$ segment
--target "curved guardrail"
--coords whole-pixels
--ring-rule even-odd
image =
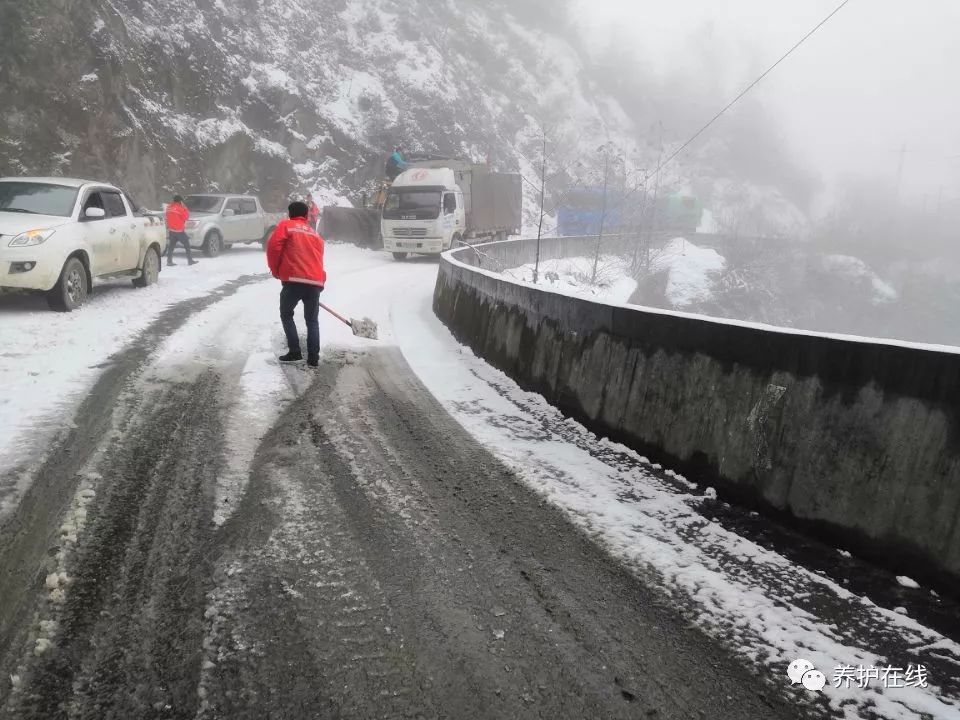
[[[897,569],[960,589],[960,349],[805,332],[647,308],[591,302],[504,277],[498,271],[534,262],[535,240],[513,240],[450,251],[442,257],[434,298],[434,311],[461,343],[592,430],[664,461],[693,478],[706,478],[729,497],[782,512],[819,533]],[[597,238],[553,238],[542,241],[541,258],[590,255]]]

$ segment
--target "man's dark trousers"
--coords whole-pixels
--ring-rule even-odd
[[[193,262],[191,247],[189,237],[185,232],[168,231],[167,257],[167,261],[172,262],[175,248],[178,243],[182,244],[186,250],[188,262]]]
[[[300,341],[294,318],[294,312],[298,303],[302,302],[304,307],[304,317],[307,328],[307,343],[308,359],[314,359],[319,357],[320,344],[319,331],[319,298],[323,288],[318,286],[302,283],[284,281],[280,297],[280,314],[290,353],[301,353]]]

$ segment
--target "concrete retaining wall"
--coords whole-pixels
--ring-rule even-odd
[[[694,478],[708,479],[733,498],[778,510],[862,553],[943,585],[960,585],[960,355],[945,349],[797,332],[656,310],[607,305],[569,297],[510,281],[491,271],[533,262],[533,241],[511,241],[449,252],[441,261],[433,309],[456,337],[485,359],[590,428],[665,461]],[[542,257],[588,256],[596,239],[564,238],[543,241]]]

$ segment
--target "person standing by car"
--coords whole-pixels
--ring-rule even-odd
[[[319,233],[320,230],[318,225],[320,214],[320,209],[315,200],[312,194],[307,197],[309,197],[308,210],[309,208],[308,220],[311,227]]]
[[[307,362],[310,367],[317,367],[319,363],[320,340],[319,335],[319,313],[320,295],[326,283],[326,274],[324,266],[324,239],[309,225],[309,207],[305,202],[295,201],[288,206],[289,219],[279,222],[267,243],[267,262],[272,275],[283,283],[280,298],[280,314],[289,352],[278,359],[282,362],[294,362],[302,360],[301,344],[294,318],[295,308],[302,302],[307,331]]]
[[[165,217],[168,234],[167,253],[167,266],[174,266],[173,255],[176,245],[180,242],[185,248],[189,266],[198,263],[193,258],[189,238],[185,231],[186,223],[190,216],[189,210],[183,202],[183,198],[179,195],[175,195],[172,202],[167,207]]]

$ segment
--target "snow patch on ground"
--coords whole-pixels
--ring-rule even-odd
[[[865,280],[870,282],[873,290],[873,304],[880,305],[894,302],[900,297],[895,288],[881,278],[863,261],[858,258],[851,256],[834,254],[825,256],[822,261],[824,268],[828,271],[853,280]]]
[[[0,403],[0,476],[30,459],[38,448],[45,448],[56,434],[70,426],[75,411],[86,392],[106,366],[110,358],[171,305],[201,295],[243,275],[267,272],[260,250],[239,249],[216,260],[204,260],[193,268],[182,265],[163,269],[158,284],[145,289],[133,289],[127,279],[97,283],[87,304],[74,313],[60,314],[49,311],[42,297],[12,294],[0,296],[0,322],[3,340],[0,350],[0,384],[4,389]],[[0,499],[0,517],[19,493]]]
[[[718,253],[712,249],[698,247],[682,238],[675,238],[667,243],[654,259],[651,266],[653,273],[668,272],[666,295],[669,302],[676,308],[681,309],[711,299],[716,278],[726,267],[726,260]]]
[[[315,201],[320,208],[329,207],[336,207],[353,208],[354,206],[350,200],[336,191],[328,187],[320,187],[312,190],[312,195]]]
[[[637,281],[629,274],[629,263],[616,256],[602,255],[596,265],[596,272],[594,268],[594,258],[580,257],[546,260],[539,264],[539,286],[560,294],[611,303],[626,303],[637,289]],[[504,276],[529,286],[534,286],[535,263],[532,263],[503,271]]]

